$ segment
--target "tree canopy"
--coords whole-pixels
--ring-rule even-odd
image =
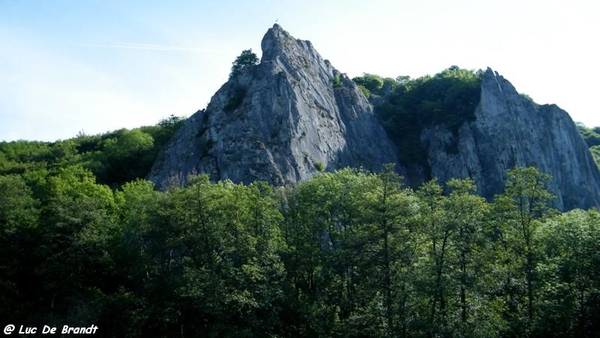
[[[114,187],[118,186],[138,178],[143,178],[147,176],[160,150],[165,146],[172,136],[182,125],[185,119],[171,115],[154,126],[146,126],[130,130],[122,129],[98,135],[89,135],[81,134],[71,139],[53,142],[24,141],[0,142],[0,175],[7,174],[22,174],[42,169],[54,171],[61,167],[72,164],[78,164],[91,171],[99,182]]]
[[[580,134],[581,134],[589,148],[600,145],[600,135],[597,130],[597,128],[591,129],[587,127],[584,124],[580,123],[576,123],[577,127]]]
[[[433,76],[425,76],[415,79],[404,76],[395,79],[385,78],[370,74],[352,79],[363,91],[367,97],[373,94],[382,96],[385,100],[379,101],[375,109],[382,124],[386,130],[388,135],[399,147],[401,160],[405,163],[416,163],[425,164],[425,152],[422,148],[420,141],[420,135],[423,128],[444,123],[455,135],[463,123],[474,119],[475,108],[480,98],[480,80],[479,73],[453,66]],[[453,151],[453,147],[449,147],[448,151]]]
[[[444,186],[433,180],[414,190],[405,187],[391,165],[379,173],[348,169],[323,173],[296,185],[276,188],[260,181],[248,185],[209,181],[207,176],[193,177],[188,185],[162,192],[154,190],[153,183],[137,178],[111,188],[99,182],[78,147],[82,144],[74,140],[67,157],[53,162],[19,167],[20,172],[0,174],[0,251],[0,317],[10,322],[32,325],[98,325],[102,336],[144,336],[287,337],[291,336],[362,337],[413,337],[454,336],[469,337],[596,336],[600,331],[600,267],[597,257],[600,247],[600,216],[596,210],[560,213],[550,208],[546,184],[550,178],[534,168],[516,168],[508,173],[506,191],[490,202],[477,195],[475,182],[469,179],[453,179]],[[103,158],[123,160],[152,144],[142,132],[122,131],[95,142]],[[34,144],[4,156],[13,159],[45,158],[56,146]],[[120,150],[113,149],[111,142],[121,142]],[[41,154],[29,153],[24,149],[39,149]]]
[[[253,49],[243,50],[233,63],[230,74],[230,79],[238,75],[243,71],[252,67],[258,64],[259,60],[256,54],[252,52]]]

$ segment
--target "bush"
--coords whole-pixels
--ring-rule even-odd
[[[357,84],[358,87],[362,92],[366,98],[369,98],[371,94],[369,90],[367,88],[360,84]]]
[[[316,161],[314,164],[315,168],[320,172],[323,172],[325,169],[325,164],[321,161]]]
[[[332,80],[333,87],[336,88],[340,88],[342,87],[342,83],[338,74],[336,74]]]
[[[365,88],[371,93],[378,94],[383,87],[384,83],[384,79],[380,76],[366,73],[364,73],[362,77],[356,77],[352,79],[356,84]]]
[[[232,69],[229,77],[232,78],[240,74],[244,70],[248,68],[252,67],[258,64],[259,60],[256,54],[252,52],[252,49],[248,49],[243,51],[236,59],[233,63]]]

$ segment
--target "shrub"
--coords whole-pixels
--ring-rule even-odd
[[[336,88],[340,88],[342,87],[342,83],[339,75],[337,73],[332,80],[333,87]]]
[[[232,69],[229,77],[232,78],[240,74],[243,70],[254,66],[258,64],[259,60],[256,54],[252,52],[252,49],[248,49],[243,51],[236,59],[233,63]]]
[[[325,170],[325,166],[324,162],[320,161],[314,161],[314,165],[316,169],[320,172],[323,172]]]

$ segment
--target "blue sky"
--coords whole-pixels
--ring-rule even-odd
[[[28,139],[50,141],[74,137],[78,133],[95,134],[117,129],[151,125],[170,115],[188,116],[205,107],[214,93],[227,79],[232,62],[243,49],[251,48],[260,55],[260,42],[264,34],[276,21],[296,38],[310,40],[323,57],[330,60],[336,68],[352,77],[366,72],[392,77],[407,75],[414,77],[436,73],[452,65],[470,69],[491,67],[513,83],[518,91],[528,94],[538,103],[555,103],[570,113],[573,119],[589,126],[600,126],[600,113],[597,108],[597,82],[599,78],[600,1],[515,0],[495,1],[470,0],[372,1],[286,1],[214,1],[0,0],[0,140]]]

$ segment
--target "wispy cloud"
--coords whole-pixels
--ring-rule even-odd
[[[123,43],[101,44],[84,44],[80,46],[97,48],[120,49],[147,50],[155,51],[178,52],[210,52],[211,50],[203,48],[186,47],[178,46],[161,45],[157,44],[137,43],[132,43],[127,42]]]

